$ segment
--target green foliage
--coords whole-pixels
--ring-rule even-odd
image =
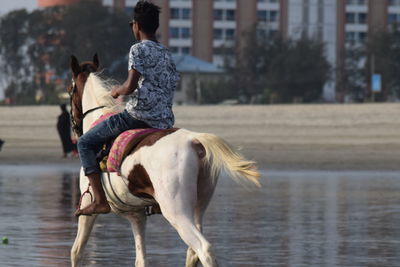
[[[379,100],[385,101],[389,98],[400,97],[400,30],[398,25],[391,25],[393,26],[391,31],[379,32],[371,36],[367,45],[368,61],[366,65],[366,73],[370,78],[372,67],[373,64],[376,73],[378,73],[382,75],[383,90],[381,94],[377,96]]]
[[[256,30],[246,33],[243,37],[244,41],[247,45],[243,46],[238,54],[233,47],[233,49],[225,49],[225,67],[229,76],[229,80],[226,80],[226,85],[220,87],[227,87],[233,91],[230,95],[236,95],[241,102],[246,103],[254,103],[256,96],[261,95],[265,86],[266,62],[265,62],[267,50],[265,44],[266,44],[265,39],[257,34]]]
[[[331,68],[324,55],[324,44],[316,40],[303,38],[299,40],[285,40],[278,38],[269,42],[267,48],[267,60],[266,87],[270,88],[270,92],[276,96],[279,102],[291,102],[297,99],[303,102],[313,102],[321,99],[323,86],[329,80]]]
[[[31,77],[28,61],[25,55],[25,47],[29,37],[29,15],[26,10],[17,10],[9,13],[0,19],[0,71],[3,82],[6,86],[5,92],[6,96],[12,96],[14,97],[21,93],[23,87],[29,80],[24,77]],[[25,80],[24,83],[20,81]]]
[[[364,46],[355,45],[347,47],[345,61],[344,70],[342,74],[342,85],[345,90],[345,94],[350,97],[352,101],[359,102],[364,102],[368,95],[367,84],[367,74],[365,68],[365,58],[366,52]]]
[[[324,85],[330,78],[331,67],[324,55],[324,43],[313,39],[303,38],[299,40],[286,40],[278,36],[272,37],[260,33],[255,29],[246,34],[245,39],[246,46],[242,50],[236,57],[234,62],[230,61],[227,67],[230,78],[229,81],[243,103],[255,103],[263,99],[263,103],[270,102],[282,102],[286,103],[295,101],[310,102],[321,100],[322,90]]]
[[[72,6],[60,6],[37,10],[29,13],[25,10],[19,10],[11,12],[0,18],[0,69],[2,73],[1,78],[7,88],[5,95],[14,99],[14,103],[21,104],[34,103],[36,91],[41,90],[45,95],[44,99],[45,103],[53,102],[56,95],[55,83],[60,83],[59,79],[46,80],[44,74],[50,71],[54,72],[54,77],[69,80],[69,65],[70,55],[74,54],[81,60],[91,59],[96,52],[99,56],[101,65],[106,68],[105,73],[120,81],[127,76],[127,62],[126,58],[130,46],[134,40],[132,33],[128,25],[129,17],[124,13],[104,7],[99,0],[88,0]]]
[[[232,84],[224,80],[214,80],[216,81],[203,82],[201,86],[202,91],[202,103],[212,104],[216,104],[221,102],[227,99],[237,99],[238,97],[237,93],[233,90],[232,89]]]

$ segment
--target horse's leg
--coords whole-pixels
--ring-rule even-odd
[[[78,266],[78,264],[81,259],[83,250],[86,245],[87,242],[90,234],[92,230],[95,220],[97,216],[95,215],[91,215],[93,216],[80,216],[78,220],[78,230],[77,235],[75,241],[71,250],[71,266],[73,267]]]
[[[156,199],[160,205],[163,215],[177,231],[182,239],[198,256],[204,267],[213,267],[217,266],[216,259],[210,243],[205,238],[196,226],[194,212],[197,200],[197,176],[195,176],[191,179],[192,176],[173,174],[170,173],[167,180],[160,176],[160,181],[170,180],[171,184],[153,183],[155,190],[163,194],[156,194]],[[185,171],[184,173],[189,173]]]
[[[195,225],[194,220],[186,215],[184,210],[169,208],[161,208],[164,216],[171,224],[175,228],[182,239],[193,251],[197,255],[204,267],[213,267],[217,266],[216,259],[211,245],[205,238]],[[170,202],[170,206],[179,205],[179,203],[175,202]],[[196,257],[193,258],[195,264]]]
[[[208,205],[213,195],[215,188],[215,183],[211,179],[208,174],[205,174],[205,170],[201,167],[198,179],[198,198],[194,214],[194,218],[197,229],[202,233],[202,222],[203,216]],[[193,249],[190,246],[187,251],[186,263],[185,267],[197,267],[199,259],[197,255]]]
[[[83,251],[87,243],[88,239],[93,227],[97,215],[90,216],[79,216],[78,221],[78,229],[76,238],[71,250],[71,264],[73,267],[78,266],[79,262],[81,259]],[[83,170],[81,167],[80,174],[80,190],[82,195],[88,187],[89,182],[87,177],[83,174]],[[81,197],[79,205],[82,206],[78,208],[89,206],[88,205],[92,202],[92,195],[88,193]]]
[[[186,262],[185,267],[194,267],[198,266],[199,258],[194,250],[190,247],[188,247],[186,257]],[[202,231],[202,225],[201,218],[199,221],[199,217],[197,214],[197,210],[195,213],[195,223],[197,228],[201,233]],[[202,215],[199,216],[202,217]]]
[[[143,208],[143,210],[133,213],[124,216],[130,221],[132,228],[132,229],[134,236],[135,241],[136,255],[135,266],[138,267],[143,267],[148,266],[148,264],[146,258],[145,236],[145,232],[146,220],[145,210]]]

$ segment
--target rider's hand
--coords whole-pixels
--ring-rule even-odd
[[[113,87],[111,91],[111,95],[114,99],[118,98],[120,94],[118,92],[119,87],[118,86],[114,86],[116,87]]]

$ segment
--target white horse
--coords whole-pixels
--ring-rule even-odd
[[[146,221],[145,206],[158,203],[163,215],[171,225],[175,228],[182,239],[188,246],[186,262],[186,266],[195,267],[199,261],[206,267],[217,266],[216,258],[211,245],[202,234],[202,219],[206,208],[209,203],[215,189],[220,170],[224,169],[235,180],[259,186],[259,174],[255,168],[255,163],[244,159],[241,155],[234,151],[220,138],[212,134],[192,132],[184,129],[179,129],[170,133],[156,137],[127,156],[122,163],[120,176],[116,173],[102,174],[102,182],[107,198],[113,212],[126,218],[130,221],[135,239],[136,257],[135,266],[149,266],[146,260],[145,237],[145,225]],[[76,124],[82,123],[83,133],[89,130],[92,123],[107,111],[114,109],[118,106],[110,95],[110,87],[93,72],[98,70],[98,60],[96,55],[93,62],[83,62],[80,66],[76,58],[72,55],[71,66],[73,73],[73,84],[68,90],[71,96],[73,120]],[[97,216],[79,216],[77,235],[71,251],[71,260],[72,266],[77,266],[82,258],[82,254]],[[127,186],[134,179],[147,179],[151,180],[147,187],[140,192],[152,196],[147,199],[133,195]],[[87,178],[81,168],[80,177],[80,189],[83,193],[89,187]],[[87,194],[82,197],[82,208],[90,204],[91,196]]]

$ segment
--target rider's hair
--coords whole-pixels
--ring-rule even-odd
[[[134,9],[134,13],[133,17],[135,22],[139,23],[141,27],[144,32],[150,34],[154,34],[158,28],[159,26],[159,18],[160,8],[154,4],[147,1],[139,1],[136,5]]]

